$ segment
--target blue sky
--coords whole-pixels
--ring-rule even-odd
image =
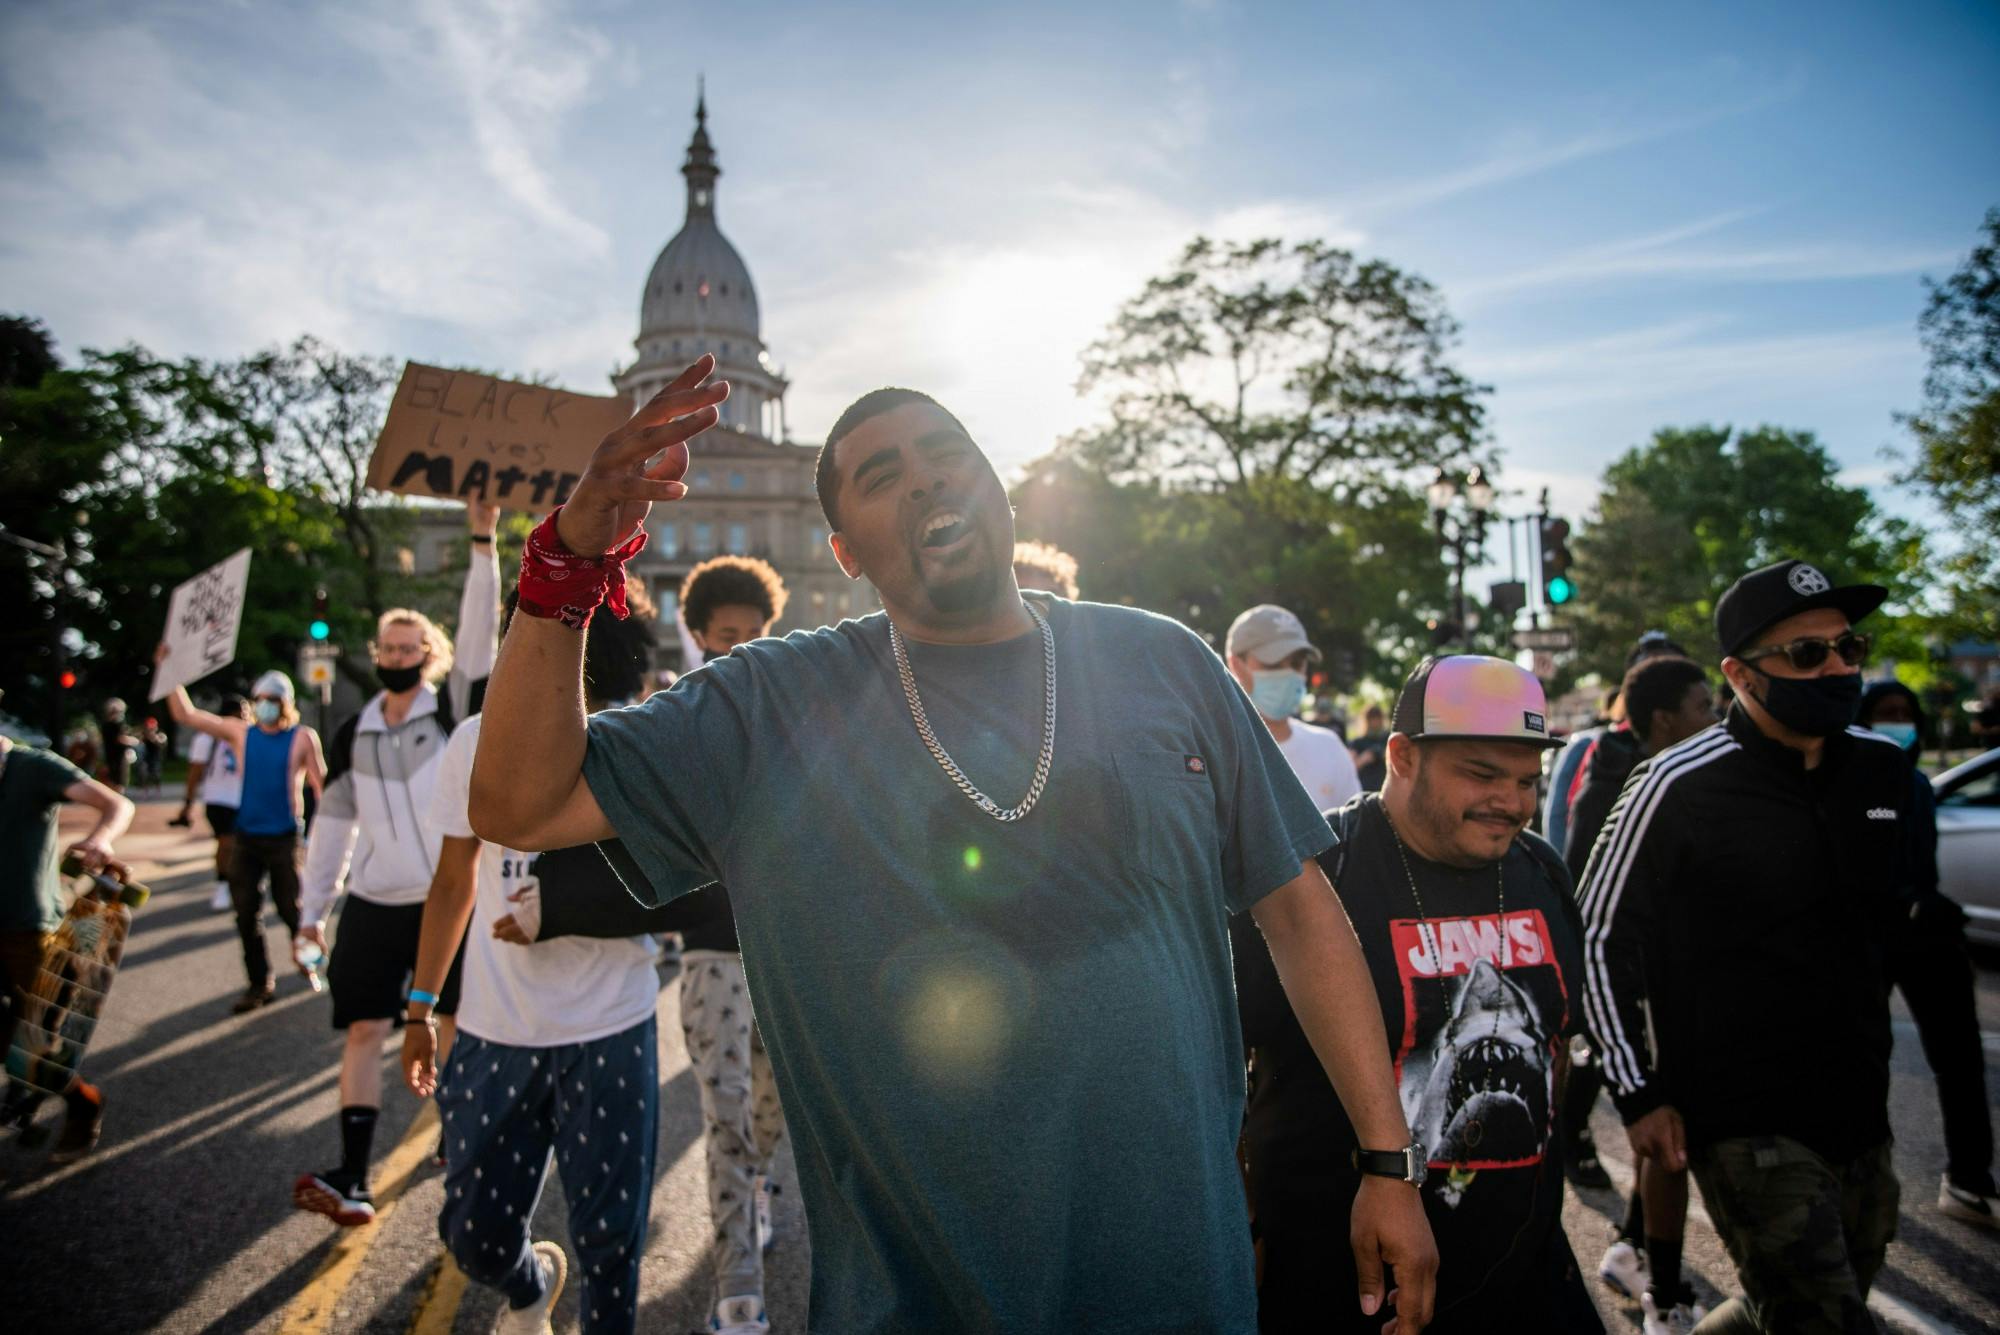
[[[952,404],[1005,467],[1033,458],[1093,413],[1072,391],[1078,350],[1193,234],[1324,236],[1426,275],[1464,323],[1461,363],[1487,384],[1506,484],[1581,511],[1604,463],[1663,423],[1772,422],[1817,430],[1854,479],[1877,485],[1921,381],[1920,277],[1954,268],[2000,189],[2000,13],[1989,4],[1624,6],[1175,3],[1116,5],[676,5],[528,0],[114,5],[12,2],[0,13],[0,308],[44,317],[66,349],[139,340],[162,352],[228,356],[309,330],[357,352],[544,372],[595,393],[631,354],[640,286],[654,254],[679,226],[694,79],[703,70],[721,163],[720,218],[756,277],[771,353],[792,375],[791,425],[809,439],[856,393],[880,383],[916,383]]]

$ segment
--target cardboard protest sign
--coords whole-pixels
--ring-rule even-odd
[[[247,547],[176,587],[171,594],[164,637],[170,654],[156,669],[150,700],[161,700],[175,688],[196,680],[234,661],[252,553]]]
[[[455,500],[479,498],[510,508],[544,512],[565,500],[601,440],[629,418],[632,410],[624,398],[581,395],[552,387],[514,382],[487,375],[407,363],[370,462],[367,484],[378,490]]]

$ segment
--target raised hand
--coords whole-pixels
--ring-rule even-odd
[[[475,498],[467,501],[468,530],[472,536],[492,538],[495,534],[502,509],[499,505]]]
[[[565,547],[577,555],[598,556],[617,548],[644,520],[653,502],[678,500],[688,490],[680,480],[688,465],[688,442],[719,419],[719,404],[729,396],[728,381],[708,381],[716,366],[713,356],[704,355],[638,410],[628,422],[605,438],[593,455],[582,478],[571,493],[558,518],[558,534]]]

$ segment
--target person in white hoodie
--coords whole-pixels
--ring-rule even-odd
[[[459,614],[456,664],[451,640],[422,612],[400,608],[382,613],[371,651],[382,690],[335,732],[328,760],[327,781],[307,853],[296,950],[328,952],[325,923],[342,889],[349,894],[326,964],[334,1027],[346,1033],[339,1081],[341,1158],[337,1168],[301,1175],[294,1184],[294,1204],[351,1227],[375,1217],[367,1175],[382,1094],[382,1047],[404,1014],[406,989],[417,954],[424,904],[439,857],[439,836],[424,820],[451,729],[471,709],[474,687],[490,671],[497,647],[498,572],[493,540],[499,509],[476,502],[469,507],[470,554]],[[445,1018],[456,1011],[459,969],[455,963],[441,994],[425,998]]]

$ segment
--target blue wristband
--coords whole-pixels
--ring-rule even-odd
[[[407,999],[412,1003],[420,1003],[435,1006],[440,999],[437,995],[420,989],[410,988]]]

